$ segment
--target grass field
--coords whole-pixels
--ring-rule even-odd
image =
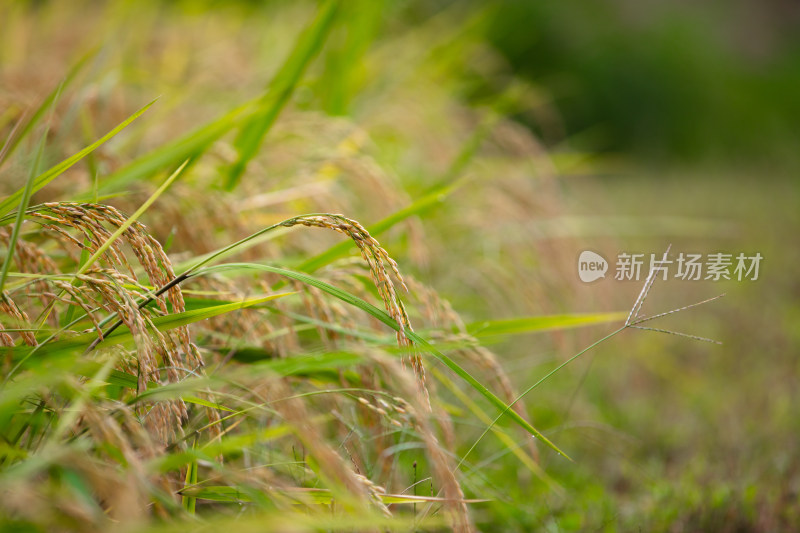
[[[517,75],[488,39],[492,7],[358,1],[346,2],[197,2],[0,2],[0,346],[0,529],[12,531],[185,531],[234,527],[243,531],[788,531],[800,521],[796,358],[798,187],[791,165],[721,160],[650,164],[629,157],[589,152],[579,135],[552,142],[562,124],[556,102],[544,87]],[[763,255],[758,280],[700,281],[616,281],[613,262],[619,253],[664,254],[682,253]],[[578,279],[577,260],[582,250],[599,252],[612,263],[605,279],[588,284]]]

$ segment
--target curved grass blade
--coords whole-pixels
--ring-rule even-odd
[[[236,411],[220,404],[216,403],[193,396],[183,396],[181,397],[185,402],[212,408],[229,412],[236,412]]]
[[[35,193],[87,155],[112,138],[136,119],[140,116],[158,100],[154,99],[125,120],[105,135],[92,144],[47,170],[35,178],[32,185],[32,193]],[[24,194],[24,188],[5,198],[0,204],[0,218],[9,213],[21,200]]]
[[[197,460],[193,460],[188,464],[185,480],[184,487],[188,487],[196,485],[198,481],[198,464]],[[191,495],[182,494],[182,505],[190,514],[194,515],[196,507],[196,497]],[[192,449],[197,449],[197,436],[192,445]]]
[[[0,168],[3,162],[10,151],[12,145],[15,141],[15,137],[19,129],[23,127],[23,123],[25,122],[26,117],[24,114],[18,118],[8,135],[6,141],[0,149]],[[4,117],[0,114],[0,129],[4,125],[2,120]]]
[[[329,370],[336,370],[345,367],[356,365],[363,362],[363,357],[357,354],[345,352],[334,353],[329,353],[295,357],[283,359],[276,359],[259,363],[257,368],[266,370],[280,376],[287,376],[302,375]]]

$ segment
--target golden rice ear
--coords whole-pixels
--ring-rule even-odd
[[[52,285],[56,292],[45,292],[47,307],[57,302],[80,307],[93,324],[98,335],[102,339],[102,331],[97,316],[98,311],[114,314],[130,329],[135,339],[139,393],[144,391],[150,383],[176,383],[191,375],[203,372],[203,360],[190,338],[188,326],[181,326],[162,333],[152,326],[150,319],[151,313],[184,312],[185,306],[180,287],[176,285],[157,297],[155,310],[141,309],[137,303],[151,294],[151,290],[140,281],[126,254],[127,247],[148,279],[144,282],[153,287],[163,286],[175,277],[171,261],[160,244],[141,223],[135,222],[122,235],[120,241],[113,241],[101,258],[101,262],[76,278],[77,283],[46,278],[38,284]],[[29,219],[36,222],[78,261],[81,249],[93,255],[109,238],[112,232],[126,222],[127,217],[112,206],[90,203],[52,202],[31,208],[28,213]],[[159,442],[165,444],[176,441],[182,434],[182,426],[188,417],[187,407],[181,398],[159,402],[142,402],[137,411]],[[56,265],[36,246],[21,242],[17,248],[20,268],[39,268],[45,272],[59,273]],[[27,315],[8,298],[0,306],[6,314],[27,323]],[[28,345],[36,345],[34,335],[24,332],[19,333]],[[220,419],[215,409],[208,407],[207,413],[211,423]],[[213,437],[219,434],[219,424],[208,427]],[[8,343],[7,333],[0,341]]]
[[[413,331],[403,303],[399,297],[389,271],[391,272],[404,290],[408,293],[408,288],[398,268],[397,264],[381,246],[359,222],[338,214],[323,214],[296,217],[281,224],[287,227],[298,225],[331,229],[352,239],[361,252],[362,257],[368,265],[373,282],[381,297],[388,314],[395,320],[400,327],[395,334],[400,347],[412,348],[413,344],[405,334],[405,331]],[[411,364],[418,381],[418,385],[425,395],[427,403],[430,407],[430,396],[426,386],[426,375],[421,356],[413,351],[410,356]]]
[[[35,337],[31,331],[25,329],[31,327],[31,323],[29,317],[23,310],[19,308],[15,301],[10,298],[6,293],[0,296],[0,310],[16,322],[15,328],[20,328],[19,335],[27,346],[37,346],[37,342]],[[12,341],[8,346],[14,345]]]

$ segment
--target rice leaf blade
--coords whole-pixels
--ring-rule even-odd
[[[188,465],[184,483],[184,488],[196,485],[198,481],[198,464],[197,460],[193,460]],[[196,497],[184,494],[182,496],[182,505],[190,514],[194,515],[196,508]],[[191,449],[196,449],[197,445],[197,439],[195,438]]]
[[[264,137],[268,132],[293,93],[308,66],[321,49],[333,25],[339,2],[338,0],[328,0],[321,6],[313,23],[299,38],[294,48],[276,76],[262,99],[260,111],[244,125],[235,143],[240,156],[229,170],[225,186],[226,190],[233,190],[238,184],[249,162],[256,154]]]
[[[39,191],[53,180],[97,148],[115,136],[150,108],[158,99],[155,99],[134,113],[105,135],[90,145],[64,160],[38,176],[34,180],[32,188],[32,193]],[[18,205],[24,194],[24,188],[5,198],[0,204],[0,218],[6,215],[17,205]]]
[[[29,204],[30,199],[33,193],[34,179],[40,163],[44,149],[45,143],[49,129],[49,126],[42,135],[38,145],[34,159],[21,196],[14,225],[9,239],[9,243],[6,252],[6,256],[0,271],[0,296],[5,297],[4,289],[6,281],[24,220],[25,212]]]
[[[295,294],[294,292],[285,292],[223,305],[211,305],[207,308],[199,309],[152,318],[153,325],[160,331],[170,330],[234,311],[251,307],[279,298]],[[95,332],[81,334],[70,338],[41,345],[35,348],[23,347],[6,348],[16,356],[21,356],[21,360],[17,366],[21,366],[34,350],[38,356],[47,356],[70,355],[79,350],[84,349],[98,337]],[[132,333],[126,329],[118,329],[106,336],[99,345],[122,344],[134,341]]]
[[[610,313],[567,314],[534,316],[509,319],[475,322],[467,325],[467,330],[470,334],[479,338],[513,335],[535,332],[569,329],[620,321],[624,321],[628,312],[608,312]]]
[[[100,194],[108,194],[116,191],[139,179],[144,179],[172,165],[200,154],[210,145],[237,126],[243,118],[252,113],[255,106],[255,101],[251,101],[237,107],[216,119],[167,144],[161,146],[141,156],[121,169],[113,173],[105,178],[99,188]]]

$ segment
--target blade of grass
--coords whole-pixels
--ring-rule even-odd
[[[41,189],[88,154],[92,152],[117,134],[140,116],[150,107],[155,103],[157,99],[155,99],[140,109],[94,143],[59,163],[35,178],[32,188],[32,192],[34,193]],[[24,194],[24,189],[11,194],[0,203],[0,217],[4,216],[12,210],[20,201]]]
[[[47,126],[39,142],[31,168],[21,195],[16,217],[6,252],[6,256],[0,272],[0,297],[6,298],[4,290],[5,284],[14,254],[25,215],[31,197],[33,193],[34,184],[34,180],[40,164],[49,128]]]
[[[324,71],[315,83],[323,88],[320,92],[321,106],[328,115],[347,115],[352,100],[360,91],[360,83],[366,71],[364,57],[378,33],[383,18],[382,16],[386,6],[383,1],[367,0],[350,0],[342,4],[340,18],[345,21],[347,30],[342,39],[336,42],[336,47],[330,47],[326,54]]]
[[[330,353],[301,356],[284,359],[277,359],[258,363],[256,367],[259,369],[263,369],[280,376],[287,376],[302,375],[310,373],[328,370],[336,370],[344,367],[353,366],[363,362],[363,357],[356,354],[345,352],[339,353]]]
[[[202,153],[204,149],[227,133],[239,124],[243,118],[253,113],[258,100],[253,100],[235,108],[222,116],[196,129],[191,132],[140,157],[121,169],[106,177],[98,190],[102,194],[110,194],[139,179],[144,179],[160,171],[164,168]]]
[[[40,400],[37,404],[37,406],[34,411],[30,416],[26,417],[24,421],[21,425],[15,436],[10,440],[10,444],[17,446],[24,434],[30,427],[35,426],[35,420],[40,417],[44,410],[45,405],[43,400]]]
[[[148,384],[147,389],[126,400],[127,405],[132,405],[145,401],[171,399],[188,397],[192,397],[192,393],[205,391],[216,384],[207,377],[190,377],[174,383],[161,384],[153,382]]]
[[[12,144],[15,140],[15,137],[25,121],[26,117],[24,113],[16,122],[9,133],[3,146],[0,150],[0,167],[2,167],[2,163],[10,151]]]
[[[196,485],[198,481],[198,463],[196,459],[189,462],[187,469],[184,485],[184,488]],[[190,514],[194,515],[196,507],[196,497],[185,493],[182,494],[182,505]],[[197,437],[196,435],[192,447],[193,450],[197,448]]]
[[[467,325],[467,331],[472,335],[480,338],[498,336],[512,335],[543,331],[569,329],[612,322],[624,321],[628,312],[610,312],[602,313],[547,315],[488,321],[475,322]]]
[[[262,99],[262,110],[245,124],[236,140],[235,145],[239,153],[239,157],[229,170],[225,186],[226,190],[233,190],[238,184],[249,162],[255,155],[263,139],[290,98],[308,66],[320,50],[332,27],[340,0],[327,0],[320,8],[314,21],[299,38],[294,48],[276,76]]]
[[[217,403],[202,399],[195,396],[180,396],[185,402],[212,408],[224,411],[231,412],[236,412],[234,410]]]

